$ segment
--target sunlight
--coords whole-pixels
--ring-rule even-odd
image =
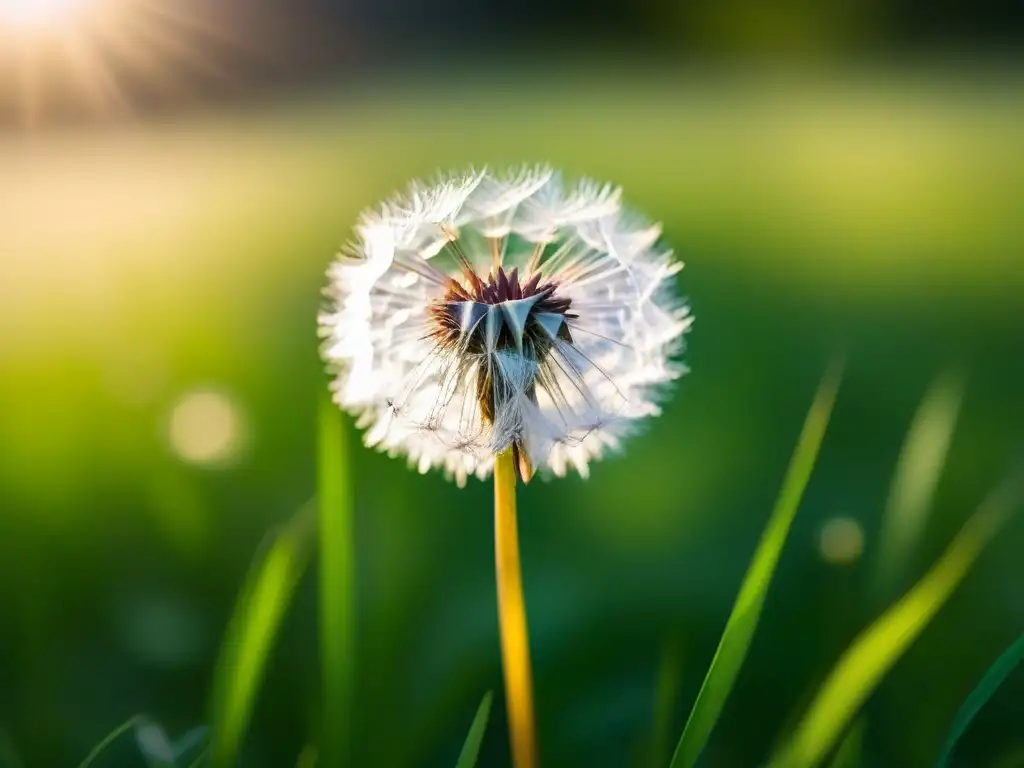
[[[44,125],[51,116],[72,113],[103,117],[131,116],[136,98],[157,99],[166,94],[184,94],[201,82],[231,83],[231,73],[220,66],[220,59],[246,47],[233,34],[229,17],[210,9],[198,0],[184,5],[164,3],[160,0],[0,0],[0,124],[8,116],[29,127]]]
[[[86,5],[87,0],[0,0],[0,24],[11,26],[30,28],[60,24],[74,16],[76,12]]]

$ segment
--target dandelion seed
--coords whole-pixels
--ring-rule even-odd
[[[470,475],[487,478],[498,455],[511,450],[519,477],[527,481],[536,469],[562,476],[571,468],[586,476],[590,462],[615,449],[647,417],[658,415],[667,385],[687,370],[677,358],[692,317],[676,290],[675,276],[683,265],[659,242],[660,228],[623,208],[619,189],[585,180],[568,189],[550,167],[531,167],[501,176],[484,171],[446,177],[431,185],[419,183],[360,217],[355,239],[329,269],[328,306],[319,316],[322,354],[334,376],[334,401],[356,417],[367,444],[393,455],[403,454],[423,472],[439,467],[462,486]]]

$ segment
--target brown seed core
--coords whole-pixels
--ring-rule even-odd
[[[493,378],[501,374],[488,358],[488,352],[513,350],[539,364],[544,362],[555,345],[555,338],[571,344],[573,340],[566,321],[578,317],[570,312],[571,300],[558,294],[558,283],[551,281],[544,282],[541,272],[534,272],[525,282],[521,282],[516,267],[507,272],[502,267],[492,270],[485,282],[466,265],[461,279],[449,278],[444,295],[429,308],[434,325],[432,335],[441,346],[449,349],[460,348],[470,355],[477,355],[477,398],[484,423],[493,423],[496,411],[501,404],[495,401],[507,389]],[[487,307],[533,299],[532,305],[518,304],[521,327],[515,329],[506,322],[502,322],[494,338],[488,339]],[[516,440],[513,445],[515,453],[517,474],[525,483],[532,474],[532,467],[520,441]],[[536,403],[536,387],[532,384],[524,394]]]
[[[530,315],[545,313],[562,315],[566,319],[574,319],[578,316],[570,311],[571,299],[557,295],[558,283],[551,281],[543,282],[543,275],[537,271],[524,283],[519,282],[518,267],[506,272],[503,267],[499,267],[490,273],[486,282],[468,269],[464,270],[463,283],[453,277],[448,280],[445,295],[430,308],[435,325],[433,334],[438,341],[451,344],[458,343],[464,332],[460,319],[453,311],[453,305],[458,305],[462,302],[472,302],[489,305],[537,297],[536,302],[531,309]],[[477,342],[482,341],[482,330],[472,332],[467,345],[470,351],[479,352],[483,350]],[[499,341],[498,348],[504,348],[513,344],[507,333]],[[565,340],[572,342],[568,329],[564,324],[558,335]]]

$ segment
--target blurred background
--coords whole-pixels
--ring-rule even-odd
[[[623,185],[628,203],[665,224],[665,238],[688,264],[678,279],[696,317],[686,356],[692,368],[664,416],[587,480],[535,481],[520,492],[521,545],[546,765],[639,766],[649,746],[656,690],[668,667],[673,739],[682,727],[778,489],[815,387],[833,353],[846,353],[847,372],[818,464],[779,567],[751,653],[705,755],[706,766],[757,766],[856,633],[927,569],[975,506],[1022,456],[1024,422],[1024,88],[1018,2],[750,1],[412,0],[0,0],[0,766],[72,766],[129,714],[147,712],[175,735],[204,722],[217,649],[248,566],[270,529],[287,521],[315,494],[316,403],[325,386],[314,329],[326,267],[360,211],[412,178],[471,164],[541,162]],[[350,428],[358,564],[357,766],[451,766],[482,693],[498,691],[480,765],[508,765],[493,579],[490,486],[475,481],[465,490],[363,448]],[[992,659],[1024,629],[1024,523],[1013,523],[871,700],[864,766],[931,766],[956,708]],[[272,656],[244,751],[245,767],[293,766],[315,723],[318,682],[315,566],[301,583]],[[1024,671],[1016,673],[977,720],[956,753],[963,766],[1024,766]],[[879,545],[904,439],[925,396],[919,451],[925,493],[920,524],[902,549]],[[115,745],[97,765],[143,765],[131,740]]]

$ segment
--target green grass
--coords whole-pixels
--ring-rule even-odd
[[[144,716],[140,714],[136,714],[127,719],[104,737],[101,741],[97,743],[84,759],[79,763],[78,768],[90,768],[96,760],[105,750],[122,736],[136,727],[136,725],[143,721]]]
[[[671,768],[692,768],[696,763],[719,717],[748,652],[774,572],[804,491],[809,480],[828,424],[841,376],[841,366],[836,363],[823,380],[808,414],[779,496],[743,582],[715,654],[670,763]]]
[[[672,726],[679,690],[683,675],[683,653],[682,644],[678,634],[673,634],[665,641],[661,656],[656,683],[651,731],[641,756],[641,764],[651,768],[660,768],[668,763]]]
[[[346,441],[341,414],[326,394],[319,401],[318,497],[315,507],[320,546],[321,668],[323,702],[318,759],[325,765],[347,765],[351,739],[352,693],[354,674],[354,547],[352,537],[352,510]],[[303,510],[275,536],[265,555],[255,565],[240,596],[225,637],[216,670],[212,701],[213,736],[210,758],[212,767],[234,767],[257,697],[266,662],[295,587],[307,567],[315,531],[312,506]]]
[[[976,686],[964,701],[956,713],[938,761],[937,768],[946,768],[950,765],[956,745],[968,728],[973,720],[997,690],[1024,658],[1024,632],[996,660],[988,669]]]
[[[191,762],[225,768],[236,766],[267,662],[296,585],[305,570],[312,547],[314,510],[319,521],[321,569],[321,674],[324,702],[318,743],[308,745],[298,760],[303,765],[346,765],[351,755],[355,646],[351,480],[343,417],[325,393],[319,407],[318,501],[300,512],[271,539],[246,580],[224,639],[212,689],[212,743]],[[776,750],[769,768],[815,768],[828,761],[830,768],[855,768],[863,764],[862,747],[866,719],[855,717],[874,689],[940,610],[1021,501],[1024,476],[1014,475],[983,502],[930,571],[885,613],[858,636],[836,664],[793,731]],[[809,410],[774,509],[752,559],[719,644],[671,760],[671,768],[689,768],[696,765],[722,711],[749,650],[775,570],[817,458],[837,396],[843,366],[835,363],[823,378]],[[894,484],[899,500],[916,499],[913,518],[915,537],[924,523],[920,516],[937,482],[961,398],[961,389],[942,377],[923,402],[906,441]],[[642,760],[653,768],[664,763],[665,741],[681,679],[682,660],[677,641],[667,642],[659,673],[651,736]],[[1024,656],[1024,634],[989,669],[956,714],[938,766],[947,767],[955,745],[978,712]],[[493,695],[489,691],[480,702],[455,768],[475,768],[489,720]],[[91,751],[78,768],[89,768],[107,747],[145,720],[138,714],[115,729]],[[921,452],[922,432],[941,445],[923,463],[927,470],[908,473],[906,456]],[[176,765],[161,750],[145,756],[154,765]],[[900,505],[891,503],[886,514],[901,517]],[[188,746],[179,751],[191,751],[199,742],[187,733]],[[921,422],[932,421],[930,432]]]
[[[487,726],[493,699],[493,693],[489,691],[484,696],[475,715],[456,764],[456,768],[472,768],[476,765],[480,749]]]
[[[829,768],[859,768],[863,763],[863,743],[866,724],[863,720],[858,720],[848,729],[829,764]]]
[[[823,685],[791,738],[777,753],[770,764],[770,768],[813,768],[821,764],[844,733],[854,717],[885,675],[906,651],[960,584],[983,549],[1000,530],[1019,501],[1014,480],[1006,486],[997,489],[977,510],[932,569],[905,595],[857,638],[836,665]]]
[[[320,628],[321,675],[323,690],[320,755],[324,765],[343,765],[350,763],[351,733],[355,664],[355,550],[353,529],[351,487],[347,446],[342,415],[324,389],[319,401],[318,492],[319,526]]]
[[[879,536],[873,576],[874,599],[883,601],[891,598],[915,553],[915,547],[924,531],[933,500],[946,460],[964,395],[964,376],[958,372],[950,370],[936,378],[920,405],[905,439],[896,469]]]
[[[267,661],[293,592],[309,561],[314,530],[312,508],[304,508],[272,538],[264,556],[258,559],[247,578],[222,643],[220,656],[216,664],[211,703],[212,737],[210,764],[215,768],[234,768],[256,701]]]

